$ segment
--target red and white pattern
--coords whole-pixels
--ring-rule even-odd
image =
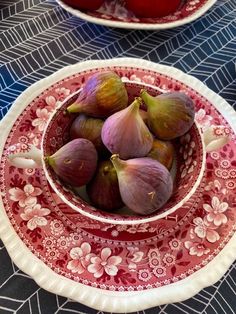
[[[48,183],[42,170],[35,169],[35,175],[27,175],[23,169],[18,169],[10,165],[6,158],[8,147],[21,140],[31,143],[33,137],[28,135],[33,133],[41,142],[42,133],[37,125],[32,129],[32,122],[36,117],[36,112],[38,108],[42,110],[49,105],[45,98],[52,96],[61,101],[56,89],[61,88],[74,92],[76,87],[73,82],[81,83],[88,73],[83,72],[58,83],[43,93],[29,105],[16,122],[6,142],[4,155],[1,160],[2,186],[1,194],[4,202],[4,207],[14,229],[30,251],[55,272],[63,276],[90,286],[113,291],[138,291],[163,286],[183,279],[208,264],[222,249],[228,242],[236,230],[235,189],[236,164],[235,163],[236,147],[235,137],[217,153],[212,152],[207,155],[206,169],[201,183],[192,197],[172,215],[158,221],[143,225],[131,226],[117,226],[98,223],[74,211],[61,201],[59,197],[54,193]],[[196,104],[196,110],[205,109],[212,118],[211,123],[230,127],[219,113],[209,102],[193,90],[175,80],[151,71],[129,68],[118,67],[114,69],[122,76],[130,78],[133,74],[138,77],[151,76],[155,82],[159,82],[159,86],[178,86],[192,97]],[[26,119],[31,122],[22,129],[21,127]]]

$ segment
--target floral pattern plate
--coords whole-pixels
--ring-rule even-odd
[[[236,202],[235,198],[236,186],[236,142],[235,138],[236,114],[229,105],[200,82],[176,69],[142,60],[129,58],[123,58],[103,61],[88,61],[62,69],[51,76],[33,85],[19,97],[0,125],[3,132],[0,149],[2,153],[0,168],[1,208],[0,235],[15,263],[24,271],[29,274],[44,288],[55,293],[63,295],[100,310],[119,312],[131,312],[166,303],[180,301],[192,296],[204,287],[218,280],[228,268],[235,258]],[[219,151],[208,154],[205,173],[201,183],[194,195],[179,209],[172,215],[156,222],[138,225],[111,225],[94,221],[74,211],[61,201],[49,186],[41,169],[18,169],[10,165],[6,156],[9,147],[16,142],[29,143],[39,146],[44,128],[51,113],[61,101],[81,87],[86,77],[99,70],[108,69],[114,70],[122,77],[155,85],[164,90],[174,90],[183,91],[193,98],[196,108],[196,120],[203,128],[212,125],[225,125],[231,133],[232,140]]]
[[[179,8],[175,13],[165,17],[159,18],[138,18],[131,12],[125,9],[123,0],[119,0],[105,1],[99,10],[91,12],[83,12],[77,9],[75,9],[64,3],[63,0],[56,0],[63,8],[69,12],[74,15],[90,22],[107,26],[123,28],[134,29],[138,29],[155,30],[173,28],[182,25],[186,24],[195,20],[201,16],[211,8],[217,0],[183,0]]]

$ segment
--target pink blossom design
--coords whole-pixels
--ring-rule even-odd
[[[200,109],[195,115],[195,118],[196,120],[201,126],[208,127],[210,126],[212,119],[213,118],[209,115],[207,115],[204,109]]]
[[[157,249],[150,249],[148,252],[148,258],[151,259],[155,257],[156,258],[160,259],[160,251]]]
[[[32,186],[31,184],[28,184],[24,186],[23,190],[17,187],[13,188],[12,187],[9,191],[10,197],[11,200],[19,202],[19,204],[21,207],[32,206],[36,204],[37,202],[37,197],[35,197],[39,195],[43,192],[42,191],[40,188]]]
[[[50,224],[51,233],[56,236],[58,236],[64,233],[65,229],[63,224],[60,220],[54,219],[56,220],[52,220]]]
[[[45,248],[49,249],[47,248],[52,248],[56,246],[56,240],[52,237],[48,236],[50,237],[45,237],[42,242],[42,244]]]
[[[47,124],[48,119],[49,121],[50,114],[46,108],[40,109],[39,107],[36,111],[37,118],[32,121],[32,125],[38,128],[38,130],[42,133],[45,128]]]
[[[155,82],[155,78],[153,76],[149,75],[145,75],[145,77],[144,75],[142,81],[147,84],[153,85]]]
[[[176,258],[175,256],[169,253],[166,253],[163,258],[162,260],[165,265],[170,266],[174,264],[175,264]]]
[[[219,226],[223,224],[227,223],[228,220],[225,214],[223,214],[227,209],[228,208],[228,204],[225,202],[220,203],[219,199],[215,196],[212,198],[211,205],[211,206],[207,204],[203,204],[203,208],[209,213],[206,217],[209,222],[213,222],[215,226]]]
[[[217,152],[214,151],[210,153],[211,158],[215,160],[218,160],[220,158],[220,154]]]
[[[46,253],[46,257],[51,260],[57,260],[59,258],[60,254],[59,250],[55,247],[51,247],[47,249]]]
[[[231,190],[236,189],[236,184],[235,180],[228,180],[225,182],[226,188]]]
[[[228,160],[222,160],[220,163],[220,165],[221,167],[227,169],[225,168],[230,168],[231,164],[232,163]]]
[[[198,237],[202,239],[206,238],[209,242],[213,243],[219,240],[220,238],[219,234],[215,231],[213,227],[210,227],[210,225],[208,221],[204,218],[204,220],[200,217],[198,217],[193,220],[193,222],[196,227],[194,228],[194,232],[196,233]]]
[[[161,278],[159,277],[164,277],[166,274],[166,267],[159,265],[159,266],[153,269],[153,272],[156,277]]]
[[[169,245],[172,250],[179,250],[181,248],[182,242],[179,240],[175,238],[173,239],[169,242]]]
[[[149,259],[149,264],[150,268],[155,268],[160,265],[161,265],[161,259],[155,256]]]
[[[236,170],[235,169],[231,169],[229,172],[230,179],[231,178],[233,179],[236,178]]]
[[[195,255],[199,257],[200,257],[209,253],[210,251],[209,247],[208,249],[204,244],[198,242],[186,241],[185,243],[185,247],[189,250],[189,254],[191,255]]]
[[[112,253],[110,248],[103,248],[100,256],[101,257],[97,256],[91,258],[91,263],[88,267],[88,272],[93,273],[95,278],[99,278],[103,275],[104,271],[109,275],[114,276],[117,274],[118,270],[117,265],[121,264],[122,258],[119,256],[111,256]]]
[[[61,88],[56,88],[55,91],[58,95],[61,100],[61,98],[63,99],[70,95],[70,89],[68,89],[64,87],[59,87]]]
[[[131,233],[135,234],[133,233],[139,232],[141,233],[148,232],[147,228],[150,226],[146,223],[143,224],[135,225],[133,225],[126,230],[127,232]]]
[[[43,226],[47,225],[47,219],[43,216],[50,214],[50,210],[47,208],[42,208],[40,204],[36,204],[31,207],[25,207],[24,213],[23,213],[20,215],[23,220],[28,221],[27,223],[27,227],[31,230],[33,230],[37,227],[39,226]]]
[[[91,256],[92,257],[96,255],[92,253],[91,252],[91,247],[89,243],[85,242],[83,243],[82,243],[80,247],[76,247],[71,249],[70,254],[70,258],[71,256],[72,260],[68,262],[67,268],[73,272],[74,273],[82,274],[87,268],[90,263]]]
[[[70,239],[69,241],[68,237],[62,236],[61,237],[57,239],[57,247],[61,248],[62,249],[66,249],[64,250],[68,249],[69,245],[70,247]]]
[[[225,195],[227,192],[228,191],[224,188],[222,188],[221,183],[217,180],[213,180],[215,181],[211,181],[205,186],[205,190],[208,191],[214,191],[216,193],[220,192]]]
[[[140,269],[138,273],[138,278],[142,281],[146,282],[150,280],[152,276],[149,270],[147,269]]]

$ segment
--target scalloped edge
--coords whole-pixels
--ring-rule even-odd
[[[204,267],[185,279],[170,285],[143,291],[121,292],[116,292],[104,290],[87,286],[57,274],[47,266],[32,253],[20,239],[11,224],[5,212],[2,200],[0,196],[0,211],[1,215],[0,226],[0,236],[13,262],[24,272],[33,278],[39,286],[50,292],[69,298],[92,308],[102,311],[121,313],[125,313],[138,311],[157,306],[170,303],[180,302],[192,297],[204,288],[217,282],[225,273],[236,258],[236,232],[218,255]],[[203,96],[211,101],[228,122],[236,134],[236,114],[232,107],[221,97],[212,91],[197,79],[175,68],[163,65],[156,64],[152,62],[134,58],[119,58],[117,59],[87,61],[66,67],[60,70],[48,77],[35,83],[21,94],[10,109],[8,113],[0,123],[0,126],[3,131],[0,144],[0,153],[1,155],[7,137],[10,131],[12,126],[19,115],[33,99],[46,89],[60,80],[76,73],[93,68],[112,66],[130,66],[154,71],[165,74],[174,78],[193,88]]]
[[[161,30],[173,28],[184,25],[193,21],[197,19],[207,12],[216,2],[218,0],[210,0],[198,10],[193,14],[181,20],[176,21],[167,23],[159,24],[143,23],[127,22],[108,20],[94,17],[82,12],[82,11],[75,9],[74,9],[60,0],[56,0],[57,3],[64,9],[75,16],[89,22],[110,27],[115,27],[129,29],[153,30]]]

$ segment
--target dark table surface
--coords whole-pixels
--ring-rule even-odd
[[[18,95],[33,83],[67,65],[90,59],[104,59],[123,56],[141,58],[176,67],[196,77],[202,81],[210,88],[222,96],[236,109],[236,74],[235,70],[236,56],[236,0],[219,0],[204,16],[190,24],[173,29],[162,31],[139,31],[109,28],[88,23],[67,13],[54,0],[0,0],[0,118],[4,116]],[[17,268],[11,260],[2,242],[0,240],[0,314],[15,313],[23,314],[80,313],[97,313],[99,312],[62,297],[49,293],[41,288],[27,275]],[[236,264],[233,264],[223,278],[214,285],[203,290],[196,296],[182,303],[166,305],[139,312],[147,314],[155,313],[172,314],[192,313],[223,314],[236,313]],[[31,62],[36,57],[37,62]],[[54,52],[45,54],[45,51]]]

